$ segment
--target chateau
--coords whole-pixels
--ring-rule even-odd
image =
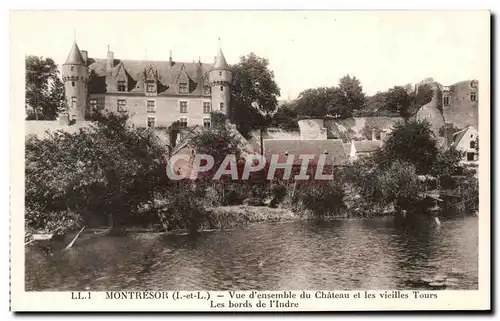
[[[109,48],[105,59],[89,58],[86,50],[80,50],[75,41],[62,68],[67,106],[67,112],[60,115],[60,122],[68,124],[84,121],[89,114],[96,111],[104,111],[124,113],[128,114],[130,123],[139,127],[167,127],[177,120],[184,127],[198,125],[210,128],[210,112],[215,111],[228,114],[230,99],[230,86],[232,79],[232,73],[220,48],[213,63],[191,62],[175,62],[171,53],[168,61],[126,60],[117,59]]]

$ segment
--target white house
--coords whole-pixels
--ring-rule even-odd
[[[464,156],[463,161],[466,164],[477,164],[478,159],[477,142],[478,136],[478,132],[472,125],[453,134],[453,141],[450,146],[458,150],[459,151],[464,152]]]
[[[383,141],[379,140],[363,140],[361,141],[351,141],[350,147],[350,151],[348,152],[350,160],[353,161],[359,159],[359,157],[362,157],[367,156],[373,153],[378,149],[382,147],[383,143]]]

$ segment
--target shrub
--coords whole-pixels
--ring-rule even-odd
[[[330,216],[337,215],[346,207],[343,201],[344,195],[344,190],[342,186],[335,182],[328,181],[323,183],[310,182],[297,184],[294,196],[295,202],[298,202],[301,206],[310,211],[314,214],[315,218],[324,218]]]

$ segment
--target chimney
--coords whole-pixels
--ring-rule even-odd
[[[172,51],[173,50],[169,50],[169,62],[170,66],[173,66]]]
[[[374,127],[372,130],[372,140],[377,140],[376,134],[376,130]]]
[[[385,142],[387,138],[387,132],[386,130],[382,130],[380,133],[380,137],[382,142]]]
[[[59,115],[59,124],[62,126],[66,126],[70,125],[70,121],[69,114],[67,113],[62,113],[60,114]]]
[[[87,65],[88,57],[88,52],[86,50],[82,50],[80,51],[85,64],[86,65]]]
[[[113,52],[109,50],[109,46],[108,45],[107,59],[107,63],[106,67],[108,72],[114,67],[114,54]]]

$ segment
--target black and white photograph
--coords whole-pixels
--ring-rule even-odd
[[[480,303],[479,290],[488,291],[489,257],[481,261],[490,240],[489,176],[490,102],[490,13],[486,11],[11,11],[11,29],[24,40],[13,45],[19,66],[16,85],[25,103],[16,123],[21,158],[11,172],[19,178],[20,201],[11,203],[12,233],[18,233],[18,245],[11,256],[23,269],[12,269],[23,283],[22,294],[65,293],[74,310],[97,299],[121,303],[124,308],[133,301],[184,303],[178,310],[214,310],[289,311],[307,309],[307,300],[341,305],[343,300],[382,300],[388,306],[408,301],[420,310],[456,290],[478,295],[470,304]],[[50,309],[66,309],[54,301]]]

